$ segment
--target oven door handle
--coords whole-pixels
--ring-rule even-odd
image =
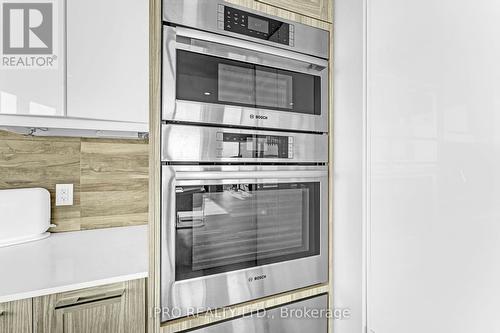
[[[189,229],[200,228],[205,226],[205,217],[203,216],[196,216],[192,215],[191,217],[179,216],[180,215],[177,216],[176,227],[178,229]]]
[[[321,67],[321,70],[328,67],[328,61],[323,59],[310,56],[300,53],[265,45],[243,40],[210,33],[181,27],[176,27],[176,35],[182,37],[193,39],[216,44],[222,44],[237,48],[250,50],[258,52],[295,60]],[[190,45],[189,43],[183,43],[181,38],[177,40],[177,44],[180,46],[184,44],[188,45],[188,50]],[[177,47],[182,49],[184,47]]]
[[[176,180],[213,180],[222,179],[226,180],[239,179],[281,179],[318,178],[327,177],[328,173],[326,168],[321,170],[301,171],[286,171],[282,170],[264,171],[190,171],[182,171],[176,172]]]

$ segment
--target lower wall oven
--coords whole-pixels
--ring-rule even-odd
[[[326,295],[322,295],[316,297],[287,304],[282,306],[251,314],[245,316],[189,331],[193,333],[305,333],[328,333],[327,302],[328,300]]]
[[[326,165],[270,165],[266,164],[250,165],[217,164],[207,165],[200,163],[194,165],[173,163],[162,165],[162,229],[161,274],[162,317],[163,321],[243,302],[303,287],[328,282],[328,228],[327,224],[328,190],[328,173]],[[265,145],[274,145],[277,137],[268,135],[258,149],[268,151]],[[255,142],[250,146],[255,149]]]

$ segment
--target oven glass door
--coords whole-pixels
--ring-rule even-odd
[[[176,99],[182,100],[257,108],[285,111],[313,115],[321,115],[321,77],[314,75],[269,67],[181,50],[177,50],[177,62]]]
[[[177,281],[214,274],[318,255],[320,251],[320,182],[294,182],[271,184],[225,184],[176,187],[176,250],[175,269]]]

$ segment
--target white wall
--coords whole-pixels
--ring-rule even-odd
[[[500,2],[496,0],[373,0],[368,2],[368,100],[367,104],[368,126],[368,170],[370,245],[368,300],[368,325],[375,333],[468,332],[497,332],[500,324],[500,137]],[[350,125],[337,123],[336,128]]]
[[[333,305],[337,308],[349,308],[351,312],[351,319],[333,321],[333,333],[363,333],[363,318],[364,314],[363,295],[363,231],[364,127],[364,76],[363,72],[364,52],[363,0],[336,0],[334,11],[334,153],[334,238]]]

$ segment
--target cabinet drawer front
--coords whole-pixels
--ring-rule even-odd
[[[112,333],[116,332],[125,333],[140,333],[145,332],[145,279],[130,281],[50,295],[34,299],[34,333],[74,333],[91,332]]]
[[[0,304],[0,333],[32,333],[32,299],[27,299],[5,303]]]
[[[123,296],[126,290],[126,285],[123,283],[119,283],[117,284],[108,285],[104,286],[86,289],[64,293],[60,294],[60,296],[55,305],[56,309],[74,305],[97,301],[105,299],[114,298]]]
[[[112,298],[56,309],[56,328],[55,333],[72,333],[95,332],[117,333],[124,331],[125,317],[124,304],[120,295]]]

